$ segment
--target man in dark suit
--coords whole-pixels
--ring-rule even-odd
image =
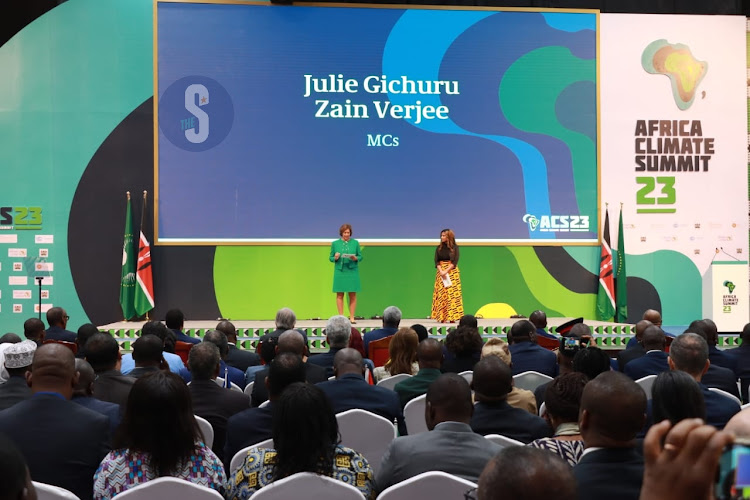
[[[76,339],[76,333],[66,330],[69,317],[64,309],[60,307],[51,307],[46,314],[47,322],[49,326],[45,333],[45,340],[57,340],[75,343]]]
[[[741,344],[739,347],[725,351],[729,355],[735,358],[737,365],[737,375],[740,379],[742,390],[742,400],[746,402],[749,401],[748,396],[748,387],[750,384],[750,323],[747,323],[740,334]]]
[[[708,357],[708,344],[703,337],[695,333],[687,332],[675,338],[670,347],[669,364],[671,369],[684,371],[694,378],[698,382],[704,397],[706,412],[706,423],[721,430],[732,417],[742,409],[738,403],[727,397],[710,390],[706,385],[702,383],[702,378],[710,366],[710,361]]]
[[[216,329],[226,335],[228,342],[228,353],[225,360],[226,364],[239,370],[244,373],[250,366],[256,366],[260,365],[260,356],[254,352],[238,348],[236,344],[237,342],[237,335],[235,326],[230,321],[222,320],[217,324]]]
[[[370,342],[388,337],[394,335],[397,331],[402,318],[402,314],[399,308],[395,306],[389,306],[384,311],[382,321],[382,328],[378,329],[375,329],[365,333],[363,340],[366,356],[369,357],[370,355],[368,348]]]
[[[474,432],[484,435],[491,434],[499,434],[522,442],[527,444],[534,440],[552,436],[552,430],[545,420],[522,409],[511,407],[507,402],[507,397],[512,389],[512,381],[511,368],[496,356],[488,356],[481,359],[475,366],[471,386],[475,394],[475,402],[474,411],[470,424]]]
[[[112,436],[120,423],[121,419],[121,407],[117,404],[99,400],[93,397],[93,384],[96,376],[90,364],[85,359],[76,358],[75,363],[75,367],[79,374],[78,382],[74,388],[71,400],[75,403],[108,417]]]
[[[514,323],[508,336],[509,346],[513,361],[512,373],[515,375],[528,371],[535,371],[553,377],[557,376],[558,372],[557,357],[553,352],[543,348],[535,343],[536,328],[529,320],[521,320]]]
[[[361,409],[381,416],[392,422],[397,422],[400,435],[405,435],[407,431],[398,396],[393,390],[368,384],[364,379],[365,367],[361,354],[353,348],[339,349],[335,356],[333,369],[336,379],[317,384],[330,400],[334,413],[338,413],[352,409]]]
[[[707,341],[709,349],[709,358],[712,366],[718,366],[729,369],[737,376],[738,367],[736,358],[725,351],[720,350],[717,346],[718,340],[718,330],[714,321],[708,318],[704,319],[698,320],[692,322],[688,329],[692,331],[693,327],[701,329],[705,332],[705,338]]]
[[[440,370],[443,359],[443,354],[442,347],[438,341],[434,339],[428,338],[419,343],[417,347],[417,359],[419,367],[418,373],[412,377],[403,380],[394,386],[394,390],[398,395],[402,409],[411,400],[426,393],[431,383],[435,381],[441,374]]]
[[[657,375],[662,372],[670,370],[667,361],[668,354],[665,352],[666,344],[666,337],[662,329],[653,325],[646,328],[643,334],[642,343],[643,347],[646,352],[644,356],[631,361],[626,365],[623,373],[632,379],[637,380],[649,375]]]
[[[647,309],[644,313],[641,320],[647,320],[653,325],[661,328],[662,324],[662,318],[660,312],[653,309]],[[628,349],[635,346],[641,339],[637,337],[637,331],[635,337],[630,338],[626,346],[627,350]]]
[[[605,498],[613,500],[635,500],[639,498],[644,469],[643,455],[636,450],[636,436],[643,426],[646,418],[647,397],[645,393],[632,379],[618,372],[611,371],[601,374],[586,384],[581,400],[579,419],[579,428],[587,449],[573,470],[578,487],[578,500],[599,500]]]
[[[209,421],[214,429],[214,439],[212,448],[219,457],[224,451],[226,437],[227,421],[233,415],[249,408],[250,400],[246,394],[218,386],[215,380],[220,370],[220,355],[219,350],[212,342],[202,342],[192,348],[189,354],[188,364],[192,377],[191,383],[188,387],[191,394],[193,405],[193,410],[195,414]]]
[[[77,347],[76,358],[85,359],[85,345],[90,337],[99,332],[98,328],[94,324],[90,323],[86,323],[79,327],[76,335],[76,343]]]
[[[38,318],[28,318],[24,323],[24,335],[26,339],[34,341],[38,346],[42,344],[44,340],[45,336],[45,332],[44,323]]]
[[[275,348],[277,356],[282,353],[286,352],[295,354],[305,361],[307,360],[307,349],[304,339],[304,335],[297,330],[289,330],[281,334]],[[251,398],[251,403],[253,407],[257,407],[269,398],[268,390],[265,382],[269,369],[267,368],[255,374],[254,383]],[[307,382],[313,384],[327,380],[325,369],[319,366],[305,362],[304,365]]]
[[[65,488],[82,499],[92,499],[93,476],[101,461],[109,450],[109,418],[69,401],[77,380],[74,354],[67,347],[56,344],[46,344],[37,349],[29,378],[34,396],[0,413],[0,433],[4,434],[15,443],[26,459],[32,478],[37,481]]]
[[[635,338],[637,342],[632,346],[629,347],[617,354],[618,370],[623,373],[625,367],[628,363],[645,355],[646,351],[641,343],[645,329],[653,324],[647,320],[642,320],[635,324]]]
[[[325,368],[327,377],[329,378],[334,375],[334,359],[337,353],[342,349],[348,346],[351,335],[351,324],[349,319],[341,315],[330,317],[326,325],[326,340],[329,346],[329,352],[311,355],[307,362]]]
[[[229,344],[226,335],[220,331],[213,329],[208,331],[204,334],[203,341],[212,343],[218,347],[221,356],[220,363],[220,370],[219,377],[226,379],[243,389],[246,386],[244,373],[236,368],[228,365],[225,360],[229,353]],[[227,387],[230,385],[227,382]]]
[[[266,406],[244,410],[230,417],[227,422],[226,442],[223,455],[225,468],[227,475],[231,475],[230,464],[232,458],[239,450],[272,437],[272,407],[285,388],[293,383],[305,381],[305,365],[300,355],[289,352],[283,352],[276,355],[269,365],[267,375],[263,381],[270,398],[269,402]]]
[[[708,358],[710,362],[709,366],[701,378],[701,383],[706,386],[720,389],[731,394],[740,400],[740,391],[737,385],[737,377],[736,372],[731,369],[724,366],[715,365],[713,360],[717,359],[720,363],[724,361],[724,356],[730,357],[733,362],[737,360],[732,356],[719,352],[719,356],[712,356],[712,351],[711,342],[709,338],[711,327],[704,319],[697,321],[693,321],[684,333],[693,333],[698,335],[706,341],[708,346]],[[730,365],[735,367],[739,372],[736,362]],[[713,351],[719,351],[715,346]]]
[[[201,339],[196,337],[192,337],[186,334],[182,331],[184,326],[184,315],[180,309],[172,309],[166,312],[165,321],[167,328],[173,331],[176,337],[176,340],[195,344],[199,343]]]
[[[0,410],[7,409],[20,402],[31,398],[32,392],[27,383],[26,373],[31,370],[33,357],[37,347],[36,343],[30,339],[19,343],[8,345],[3,352],[5,367],[9,375],[9,379],[0,385]]]
[[[119,346],[116,340],[109,333],[97,333],[90,338],[86,345],[86,358],[96,374],[93,389],[93,396],[99,400],[111,402],[119,405],[123,414],[130,391],[136,380],[135,378],[122,375],[119,369],[119,361],[120,357]]]
[[[442,375],[429,386],[426,397],[425,420],[429,432],[424,432],[413,435],[399,437],[392,441],[387,450],[376,473],[376,485],[380,491],[392,485],[428,471],[441,471],[461,477],[475,483],[485,465],[501,450],[500,446],[473,432],[469,424],[474,408],[471,398],[471,390],[467,381],[462,377],[453,373],[447,373]]]
[[[548,332],[547,329],[547,323],[548,325],[547,317],[545,312],[540,310],[534,310],[529,316],[529,320],[535,327],[537,336],[551,339],[555,340],[559,340],[559,337]]]
[[[132,346],[133,351],[132,355],[136,367],[127,374],[129,376],[137,379],[149,374],[159,371],[166,363],[163,358],[162,354],[163,348],[163,341],[154,335],[143,335],[135,341]]]

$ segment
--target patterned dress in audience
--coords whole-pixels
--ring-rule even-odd
[[[227,486],[228,490],[226,498],[230,500],[243,500],[249,498],[259,489],[272,483],[273,479],[273,467],[276,462],[277,453],[274,449],[262,448],[251,448],[241,465],[233,471]],[[349,448],[337,446],[336,449],[331,477],[355,487],[363,494],[366,499],[375,499],[374,481],[372,472],[368,462],[361,454]]]
[[[527,446],[534,447],[547,450],[558,455],[570,465],[575,466],[578,462],[584,450],[584,442],[581,440],[576,440],[570,441],[551,438],[542,438],[531,442]]]
[[[106,500],[137,485],[158,477],[148,464],[149,458],[147,453],[131,452],[126,449],[119,449],[110,452],[102,461],[94,476],[94,500]],[[223,495],[225,489],[226,477],[222,463],[212,450],[200,442],[195,454],[191,456],[189,461],[178,468],[178,472],[171,474],[171,477],[179,478],[203,486],[213,489]]]

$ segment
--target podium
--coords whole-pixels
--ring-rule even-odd
[[[703,302],[703,318],[711,318],[716,324],[719,332],[740,332],[750,320],[750,310],[748,288],[748,261],[722,261],[714,260],[707,271],[703,276]]]

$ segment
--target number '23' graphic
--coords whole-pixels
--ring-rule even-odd
[[[676,202],[675,177],[671,176],[665,176],[661,177],[636,177],[636,183],[642,186],[636,194],[637,213],[675,213],[676,209],[674,206]],[[657,207],[652,206],[657,205]]]

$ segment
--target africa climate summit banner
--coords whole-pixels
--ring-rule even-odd
[[[676,278],[674,293],[692,293],[712,261],[746,261],[748,248],[747,185],[747,121],[745,71],[745,19],[741,17],[711,16],[601,15],[601,121],[602,201],[616,211],[623,202],[627,253],[636,255],[665,253],[673,264],[689,258],[698,272]],[[666,271],[655,268],[648,271],[657,275]],[[747,283],[747,265],[742,270]]]

